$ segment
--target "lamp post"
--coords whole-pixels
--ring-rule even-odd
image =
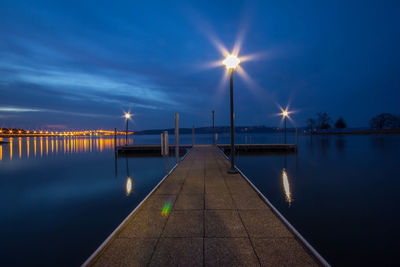
[[[283,111],[282,111],[281,115],[283,116],[284,120],[284,144],[286,144],[287,143],[286,134],[287,118],[289,113],[288,113],[287,109]]]
[[[228,173],[233,174],[237,173],[237,171],[235,168],[235,164],[234,157],[235,153],[234,144],[234,116],[233,95],[233,72],[240,62],[240,59],[236,57],[238,56],[233,55],[229,55],[223,62],[223,63],[227,68],[230,74],[230,107],[231,127],[230,126],[231,134],[231,165],[229,171],[228,169]]]
[[[124,118],[125,116],[126,122],[126,132],[125,145],[127,145],[128,128],[128,122],[131,117],[131,114],[129,113],[125,113]]]

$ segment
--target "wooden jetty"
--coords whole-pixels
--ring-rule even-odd
[[[229,162],[217,146],[194,146],[184,158],[153,190],[88,259],[83,265],[88,266],[283,266],[325,266],[329,265],[286,220],[251,183],[242,173],[228,175]]]

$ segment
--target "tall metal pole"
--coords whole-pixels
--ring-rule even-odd
[[[215,144],[215,134],[214,119],[214,114],[215,112],[216,111],[212,110],[212,136],[213,144]]]
[[[228,169],[228,173],[232,174],[237,173],[237,170],[235,168],[235,159],[234,136],[234,113],[233,94],[233,68],[232,68],[228,71],[230,71],[230,105],[231,125],[231,158],[230,156],[231,161],[231,165],[229,171]]]
[[[126,132],[125,145],[127,145],[127,141],[128,131],[128,119],[126,119]]]
[[[287,118],[285,115],[284,122],[284,143],[285,145],[287,141],[286,140],[286,118]]]

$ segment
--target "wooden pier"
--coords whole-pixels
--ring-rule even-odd
[[[226,174],[230,163],[216,146],[195,146],[175,168],[159,184],[104,242],[83,265],[86,266],[283,266],[319,266],[328,264],[301,236],[242,174]]]

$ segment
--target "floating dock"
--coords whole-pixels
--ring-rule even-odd
[[[88,266],[330,266],[286,220],[251,183],[242,173],[228,175],[229,162],[217,146],[194,146],[184,158],[153,190],[88,259],[83,265]]]
[[[296,144],[235,144],[236,153],[242,153],[257,152],[261,153],[266,152],[294,152],[298,149]],[[116,151],[120,154],[143,155],[141,154],[161,155],[161,144],[136,144],[134,145],[120,146],[116,147]],[[192,145],[185,144],[179,145],[180,155],[186,153],[187,149],[192,148]],[[226,152],[230,152],[230,144],[217,144],[216,146],[222,149]],[[169,154],[175,154],[175,145],[169,145]],[[197,147],[206,146],[210,146],[208,145],[197,145]]]

